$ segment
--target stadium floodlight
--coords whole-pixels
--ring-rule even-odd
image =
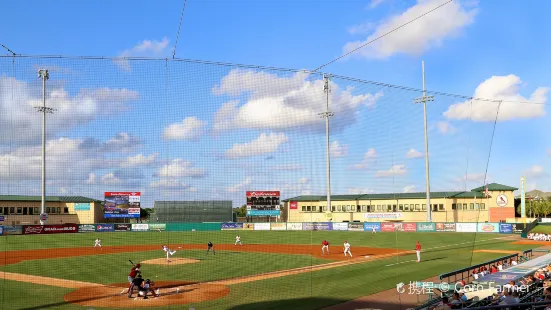
[[[41,211],[40,222],[43,226],[46,222],[45,218],[41,215],[45,213],[45,207],[46,201],[45,197],[46,185],[46,166],[45,155],[46,133],[46,114],[48,113],[52,114],[56,110],[46,106],[46,82],[49,78],[49,74],[48,70],[42,69],[38,69],[38,78],[42,78],[42,87],[43,105],[35,108],[43,114],[42,129],[42,172],[41,191],[42,189],[41,198]]]
[[[427,101],[434,101],[434,96],[426,96],[425,78],[424,61],[422,61],[422,70],[423,92],[423,96],[419,98],[414,98],[414,104],[423,103],[424,111],[424,130],[425,152],[425,162],[426,170],[425,168],[426,180],[426,194],[427,216],[427,221],[432,223],[432,213],[430,201],[430,184],[429,161],[428,143],[427,122],[427,104],[426,106]]]
[[[329,118],[335,114],[329,111],[329,97],[330,89],[329,76],[323,75],[324,83],[324,91],[326,94],[326,111],[318,114],[323,118],[325,118],[326,128],[326,166],[327,172],[326,170],[327,178],[327,209],[328,207],[327,213],[332,212],[331,203],[331,182],[330,159],[330,153],[329,130]]]

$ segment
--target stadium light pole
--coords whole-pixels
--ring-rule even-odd
[[[425,167],[426,181],[426,193],[427,215],[427,221],[432,223],[432,213],[430,201],[430,184],[429,161],[428,143],[427,120],[427,101],[434,101],[434,96],[426,96],[425,75],[424,65],[424,61],[422,61],[422,72],[423,92],[423,96],[419,98],[414,98],[414,104],[423,103],[424,111],[424,131],[425,153],[425,163],[426,169]]]
[[[326,140],[326,166],[327,172],[326,170],[327,178],[327,204],[328,212],[332,212],[331,203],[331,182],[330,159],[330,144],[329,139],[330,141],[329,134],[329,118],[335,114],[329,111],[329,97],[330,91],[329,76],[323,74],[324,84],[324,91],[326,95],[326,111],[318,114],[323,118],[325,118]]]
[[[47,222],[42,219],[42,216],[45,212],[45,207],[46,201],[45,197],[46,185],[46,164],[45,155],[46,133],[46,114],[48,113],[52,114],[55,110],[46,106],[46,82],[49,78],[49,71],[41,68],[38,72],[38,77],[42,79],[42,87],[43,105],[39,107],[36,107],[38,111],[42,113],[42,173],[41,190],[42,188],[41,201],[41,211],[40,222],[42,226]]]

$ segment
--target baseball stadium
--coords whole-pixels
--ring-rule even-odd
[[[551,123],[548,104],[549,79],[543,65],[548,58],[547,33],[549,3],[542,3],[528,15],[520,4],[467,1],[302,1],[285,3],[274,1],[179,1],[127,3],[99,1],[50,3],[17,1],[1,5],[8,13],[0,21],[0,93],[0,308],[14,310],[48,309],[343,310],[551,309],[551,146],[548,135]],[[538,30],[538,40],[506,38],[495,29],[514,34],[526,29],[523,22]],[[532,52],[529,63],[519,63],[518,54]],[[512,40],[523,46],[522,52],[510,46]],[[97,54],[113,56],[67,56]],[[280,67],[259,65],[279,63]]]

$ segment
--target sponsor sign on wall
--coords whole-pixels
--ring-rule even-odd
[[[499,233],[499,224],[497,223],[478,223],[477,230],[478,232],[493,233]]]
[[[104,192],[104,218],[140,218],[140,208],[141,192]]]
[[[96,226],[93,224],[80,224],[79,227],[78,231],[83,233],[94,232],[96,231]]]
[[[0,216],[0,222],[4,222],[5,218],[4,216]]]
[[[381,224],[381,231],[384,232],[393,232],[395,231],[395,227],[394,223],[390,222],[384,222],[382,223]]]
[[[270,223],[254,223],[254,230],[270,230]]]
[[[314,222],[312,223],[303,223],[303,230],[316,230],[314,231],[323,230],[332,230],[332,223],[328,222]]]
[[[435,227],[437,232],[456,232],[456,224],[454,223],[436,223],[436,225]]]
[[[287,230],[301,230],[303,229],[303,225],[302,223],[298,223],[290,222],[292,223],[287,223]]]
[[[119,232],[130,231],[131,229],[131,224],[114,224],[114,231]]]
[[[290,204],[290,208],[291,210],[295,210],[298,209],[298,202],[294,201],[291,201]]]
[[[426,222],[424,223],[417,223],[417,231],[420,232],[432,232],[436,231],[436,227],[435,223],[430,223]]]
[[[544,223],[551,223],[551,218],[541,218],[541,222]]]
[[[149,225],[150,231],[166,231],[166,224],[164,223],[150,223]]]
[[[4,227],[0,226],[0,235],[4,234],[3,233],[3,228]]]
[[[417,230],[417,223],[403,223],[403,231],[406,232],[416,232]]]
[[[254,224],[252,223],[243,223],[243,228],[241,229],[246,230],[254,230]]]
[[[74,206],[74,210],[77,211],[89,211],[91,210],[90,203],[75,203]]]
[[[509,234],[513,233],[512,228],[512,224],[503,223],[499,223],[499,232],[501,233],[505,233]]]
[[[366,223],[368,222],[364,223],[364,231],[367,231],[372,232],[374,227],[376,232],[380,232],[381,230],[381,223]]]
[[[362,223],[349,223],[348,226],[348,230],[351,231],[364,231],[364,224]]]
[[[332,223],[332,229],[334,230],[343,231],[347,231],[348,229],[348,223]]]
[[[287,230],[287,223],[271,223],[270,226],[271,230]]]
[[[401,218],[403,217],[403,213],[395,212],[397,213],[364,213],[364,218],[368,218],[368,219],[372,218],[383,219],[396,219]]]
[[[222,223],[221,226],[221,230],[242,230],[243,228],[243,223]]]
[[[30,225],[24,226],[23,230],[23,234],[27,235],[30,234],[47,234],[70,233],[74,233],[78,232],[78,225],[74,224],[68,224],[66,225]]]
[[[512,233],[515,234],[521,234],[523,229],[525,229],[526,225],[525,223],[513,223],[512,226]]]
[[[17,225],[15,226],[10,225],[2,227],[4,228],[3,235],[19,235],[23,234],[23,226]]]
[[[96,224],[96,232],[114,232],[114,225],[112,224]]]
[[[456,223],[456,232],[477,232],[477,224],[475,223]]]
[[[131,229],[133,231],[149,231],[149,224],[132,224]]]

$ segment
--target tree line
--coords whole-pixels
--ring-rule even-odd
[[[527,217],[546,217],[551,214],[551,197],[546,197],[548,198],[537,200],[525,200],[525,211]],[[521,204],[517,208],[517,212],[521,215]]]

